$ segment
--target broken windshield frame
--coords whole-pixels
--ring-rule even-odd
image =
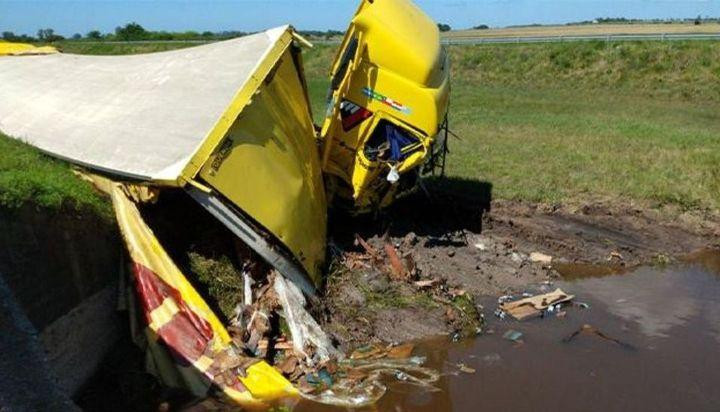
[[[347,45],[339,62],[338,67],[332,78],[331,85],[331,93],[338,89],[347,72],[350,67],[350,62],[355,60],[358,48],[359,40],[356,34],[350,40]]]

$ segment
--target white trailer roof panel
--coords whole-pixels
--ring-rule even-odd
[[[0,57],[0,131],[29,143],[51,154],[88,167],[126,177],[147,180],[172,181],[177,179],[182,170],[221,117],[235,96],[288,27],[284,26],[254,35],[190,48],[158,53],[124,56],[88,56],[61,54],[40,56]]]

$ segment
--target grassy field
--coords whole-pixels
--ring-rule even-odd
[[[120,43],[98,42],[67,41],[53,43],[54,46],[64,53],[79,54],[102,55],[117,55],[138,54],[158,52],[201,45],[202,43],[196,42],[152,42]]]
[[[720,210],[720,44],[715,42],[641,42],[613,43],[591,43],[508,45],[455,46],[450,48],[453,71],[451,127],[463,140],[452,139],[448,173],[453,176],[492,183],[494,197],[547,202],[573,202],[604,198],[678,205],[687,209]],[[324,113],[328,70],[335,46],[320,45],[304,54],[305,66],[315,119],[320,123]],[[80,44],[65,47],[66,51],[103,54],[152,51],[188,46],[178,43],[131,45],[106,44],[102,49]],[[8,189],[7,180],[0,180],[0,194]]]
[[[58,211],[66,208],[94,213],[104,217],[112,217],[112,212],[109,202],[100,195],[87,183],[75,177],[70,167],[65,163],[46,156],[27,144],[11,139],[0,133],[0,207],[11,210],[26,206],[40,207]]]
[[[454,131],[464,138],[454,142],[449,171],[455,175],[486,180],[493,184],[496,196],[550,202],[599,197],[616,197],[677,204],[686,208],[720,209],[720,44],[697,42],[672,44],[658,43],[615,43],[609,46],[601,43],[452,48],[455,76],[452,111]]]
[[[503,37],[560,36],[601,35],[636,34],[714,34],[720,33],[720,24],[712,23],[697,25],[690,23],[674,23],[672,24],[597,24],[575,25],[543,26],[536,26],[479,30],[460,30],[444,33],[444,37],[465,37],[480,38]]]

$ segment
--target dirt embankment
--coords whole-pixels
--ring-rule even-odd
[[[322,301],[325,305],[315,312],[326,330],[346,352],[371,342],[399,342],[443,334],[467,336],[482,330],[482,314],[490,316],[495,308],[484,308],[478,304],[485,297],[524,291],[545,281],[560,278],[559,271],[607,270],[620,271],[640,264],[665,263],[698,249],[719,244],[720,228],[717,217],[641,208],[627,204],[596,202],[575,207],[499,200],[491,201],[490,186],[484,183],[447,179],[431,184],[429,197],[421,192],[397,203],[392,209],[375,216],[352,217],[333,215],[330,222],[329,245],[330,263]],[[226,282],[239,276],[240,270],[234,236],[182,193],[166,193],[158,204],[145,206],[144,213],[161,242],[222,318],[228,320],[242,292],[242,285]],[[196,222],[178,231],[177,221]]]
[[[420,195],[404,200],[383,215],[371,218],[335,218],[331,227],[331,237],[336,247],[336,263],[328,278],[325,326],[343,346],[352,347],[371,341],[397,342],[440,334],[452,334],[458,330],[457,314],[447,300],[461,293],[469,297],[496,296],[522,291],[530,286],[561,277],[559,271],[582,276],[583,271],[601,270],[620,271],[642,264],[665,264],[698,249],[720,245],[720,226],[717,217],[636,207],[630,204],[597,202],[576,207],[509,201],[490,201],[490,187],[450,194],[434,191],[430,198]],[[377,251],[382,251],[387,243],[395,246],[400,256],[411,256],[416,267],[414,275],[402,281],[394,281],[388,258],[379,263],[348,269],[348,255],[353,266],[353,252],[366,253],[356,234]],[[476,305],[478,312],[491,315],[494,308],[486,308]]]

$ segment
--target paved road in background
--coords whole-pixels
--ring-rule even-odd
[[[573,42],[580,41],[604,41],[608,42],[629,41],[672,41],[695,40],[711,40],[720,41],[720,33],[714,34],[667,34],[659,33],[657,34],[634,34],[600,35],[557,36],[538,36],[516,37],[459,37],[443,38],[441,43],[449,45],[461,45],[468,44],[472,45],[481,44],[527,43]]]

